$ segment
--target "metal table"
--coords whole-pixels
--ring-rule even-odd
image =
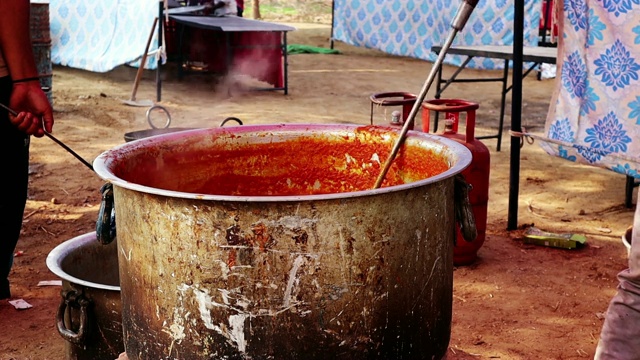
[[[290,26],[262,21],[233,16],[218,17],[187,14],[169,15],[169,19],[184,27],[190,27],[221,32],[225,35],[226,50],[225,69],[228,71],[233,62],[233,49],[243,47],[243,48],[254,47],[267,47],[270,45],[257,45],[247,46],[232,44],[230,35],[234,33],[245,32],[277,32],[282,34],[280,43],[278,46],[281,50],[282,72],[283,79],[281,88],[276,85],[272,88],[265,88],[259,90],[283,90],[285,95],[288,94],[288,82],[287,45],[287,32],[295,30],[295,28]],[[179,51],[182,52],[182,33],[179,36]]]
[[[442,70],[442,66],[439,70],[437,78],[435,99],[439,99],[444,91],[451,83],[458,82],[502,82],[501,102],[498,132],[496,135],[479,136],[478,139],[484,139],[497,138],[497,144],[496,150],[500,151],[505,111],[506,95],[512,89],[512,85],[508,85],[510,62],[513,61],[513,46],[506,46],[483,45],[481,46],[453,46],[448,49],[447,54],[468,56],[458,68],[448,79],[443,79]],[[485,78],[465,78],[457,79],[458,75],[463,71],[473,57],[484,57],[504,60],[503,77]],[[541,63],[555,64],[557,59],[557,49],[550,47],[523,47],[523,62],[532,63],[522,75],[523,79],[526,76]],[[433,46],[432,49],[437,55],[442,50],[442,46]],[[438,124],[438,118],[436,113],[434,124],[434,132],[437,128]]]

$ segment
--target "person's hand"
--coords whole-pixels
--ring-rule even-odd
[[[52,132],[54,121],[53,114],[53,110],[45,94],[41,88],[39,82],[35,81],[31,82],[14,84],[9,106],[15,111],[18,112],[18,116],[10,116],[11,123],[24,133],[38,137],[43,137],[46,132]]]
[[[21,112],[16,116],[10,116],[10,120],[13,125],[21,131],[29,135],[32,135],[37,137],[41,137],[44,135],[44,131],[42,127],[42,122],[41,118],[37,117],[29,112]]]
[[[208,1],[203,4],[205,7],[203,10],[203,14],[206,15],[211,15],[209,14],[216,12],[214,11],[225,6],[226,2],[227,1],[220,1],[210,0],[212,1]]]
[[[211,15],[218,7],[216,6],[220,3],[217,3],[214,0],[203,2],[204,8],[202,11],[203,15],[207,15],[205,16]]]

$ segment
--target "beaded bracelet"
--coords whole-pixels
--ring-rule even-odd
[[[30,78],[26,78],[14,80],[11,82],[16,83],[21,83],[25,82],[38,81],[40,80],[39,77],[28,77]]]

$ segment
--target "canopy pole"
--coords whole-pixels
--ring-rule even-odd
[[[514,31],[513,52],[512,91],[511,130],[515,132],[521,132],[522,96],[522,86],[523,80],[522,76],[523,60],[524,13],[524,0],[514,0]],[[520,138],[512,135],[510,145],[510,162],[508,218],[507,230],[513,230],[517,229],[518,223],[518,204],[519,188],[520,166]]]
[[[158,31],[158,41],[157,39],[158,48],[157,48],[161,55],[157,57],[156,80],[156,92],[157,92],[156,96],[157,102],[161,102],[161,96],[162,80],[161,78],[162,48],[164,45],[162,41],[162,37],[164,24],[163,16],[164,6],[164,1],[159,1],[159,6],[158,19],[159,25],[157,29]]]
[[[335,0],[332,0],[332,4],[331,23],[330,44],[330,49],[334,49],[334,31],[335,11]]]

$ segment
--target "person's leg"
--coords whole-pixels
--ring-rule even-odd
[[[640,355],[640,201],[637,202],[634,219],[631,248],[629,255],[629,268],[618,274],[619,285],[616,293],[610,303],[608,308],[594,359],[599,360],[614,360],[637,359]]]
[[[3,184],[0,188],[0,228],[3,232],[0,236],[0,299],[5,299],[11,296],[9,285],[8,276],[12,266],[14,251],[20,234],[25,206],[27,197],[28,177],[29,138],[14,127],[9,121],[7,112],[3,110],[0,113],[0,160],[0,168],[3,174]],[[8,105],[11,85],[9,78],[1,78],[0,83],[0,102]]]

